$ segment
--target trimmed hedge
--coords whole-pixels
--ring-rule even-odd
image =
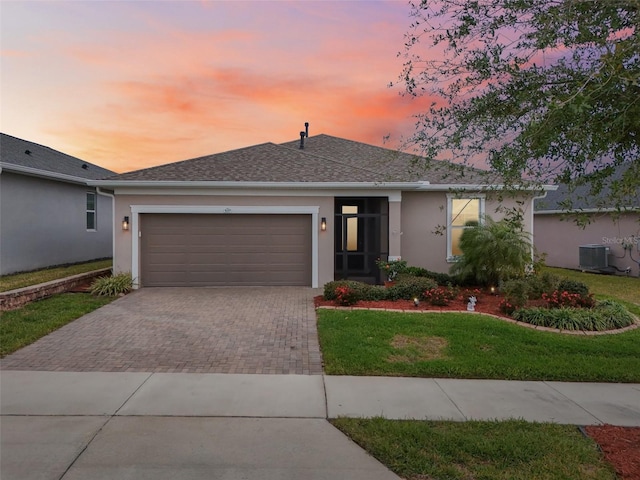
[[[337,296],[336,292],[336,288],[345,286],[351,289],[358,300],[366,300],[370,301],[383,300],[394,300],[403,299],[410,300],[416,297],[423,299],[423,294],[427,290],[437,287],[436,282],[430,278],[422,277],[416,277],[404,274],[398,276],[396,282],[393,286],[386,288],[382,286],[370,285],[362,282],[347,280],[341,280],[329,282],[324,285],[324,292],[323,296],[325,300],[336,300]]]
[[[430,271],[421,267],[415,267],[411,266],[406,269],[406,274],[416,277],[422,277],[429,278],[435,281],[438,285],[445,286],[449,284],[453,286],[462,285],[464,282],[459,278],[446,273],[443,273]]]
[[[415,298],[424,299],[424,292],[437,287],[437,283],[432,278],[411,276],[404,274],[406,275],[398,275],[396,284],[386,289],[386,300],[396,300],[400,299],[411,300]]]
[[[623,328],[634,323],[634,318],[624,306],[614,301],[606,300],[598,303],[595,307],[590,309],[580,308],[560,308],[556,309],[540,308],[532,308],[516,310],[512,316],[516,320],[534,325],[565,330],[603,331]]]

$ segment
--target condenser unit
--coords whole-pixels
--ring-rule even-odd
[[[608,259],[609,247],[602,245],[592,244],[590,245],[585,245],[579,246],[579,263],[580,269],[589,270],[601,270],[608,269]]]

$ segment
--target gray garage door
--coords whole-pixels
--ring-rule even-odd
[[[141,285],[146,286],[206,286],[311,285],[311,215],[153,214],[142,214],[140,218],[141,240]]]

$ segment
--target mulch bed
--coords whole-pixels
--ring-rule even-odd
[[[467,311],[468,297],[453,299],[448,306],[435,306],[426,301],[421,301],[419,305],[415,306],[413,301],[409,300],[386,301],[359,301],[351,307],[360,308],[369,308],[413,311]],[[476,312],[494,315],[506,318],[511,318],[500,311],[499,304],[502,299],[500,295],[494,295],[487,293],[478,295],[475,307]],[[324,300],[322,296],[318,296],[314,299],[316,307],[325,306],[336,306],[335,301]]]
[[[603,425],[601,426],[586,426],[584,429],[591,438],[599,445],[605,456],[606,460],[612,464],[621,480],[640,480],[640,427],[625,427],[609,425]]]

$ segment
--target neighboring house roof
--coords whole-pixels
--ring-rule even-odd
[[[590,184],[581,185],[576,187],[571,191],[567,184],[562,184],[554,191],[548,191],[547,195],[543,198],[535,200],[534,209],[535,213],[553,213],[590,212],[614,210],[616,209],[607,205],[603,205],[603,199],[605,199],[610,195],[611,191],[609,184],[605,185],[598,197],[590,194]],[[623,206],[629,209],[640,209],[640,192],[627,196],[628,205]],[[627,166],[625,165],[619,165],[616,169],[607,182],[620,180]],[[567,210],[565,206],[567,203],[571,205],[571,209]]]
[[[78,183],[84,183],[88,180],[94,180],[113,175],[114,172],[80,159],[41,145],[5,134],[0,132],[0,166],[2,170]]]
[[[304,139],[304,149],[299,148],[300,142],[296,141],[282,144],[267,143],[117,175],[104,180],[101,184],[130,184],[185,182],[239,182],[284,184],[293,183],[311,184],[330,183],[417,183],[433,185],[487,185],[486,172],[474,168],[457,166],[446,162],[432,162],[428,168],[424,167],[423,159],[414,155],[321,134]]]

